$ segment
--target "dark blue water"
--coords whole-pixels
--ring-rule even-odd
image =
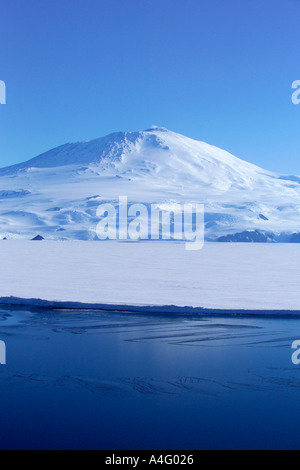
[[[300,338],[300,320],[294,319],[273,318],[153,316],[98,312],[54,311],[9,311],[0,309],[0,339],[7,343],[7,366],[0,366],[0,449],[156,449],[299,448],[300,388],[300,367],[291,363],[291,341]]]

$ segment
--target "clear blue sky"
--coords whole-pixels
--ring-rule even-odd
[[[25,160],[54,147],[70,141],[89,140],[119,130],[140,130],[159,125],[224,148],[238,156],[268,169],[289,174],[300,174],[300,107],[291,103],[291,83],[300,78],[300,0],[0,0],[0,33],[1,47],[0,80],[5,80],[7,87],[7,105],[0,105],[0,167]]]

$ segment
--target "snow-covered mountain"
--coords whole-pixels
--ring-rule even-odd
[[[49,239],[95,239],[97,222],[96,211],[99,204],[110,201],[117,204],[119,196],[127,196],[129,202],[157,203],[165,206],[177,202],[194,202],[205,203],[206,238],[224,241],[298,241],[300,237],[296,235],[300,230],[300,177],[279,175],[265,170],[235,157],[229,153],[211,145],[191,139],[163,128],[155,127],[145,131],[115,133],[89,142],[69,143],[49,151],[26,162],[0,170],[0,238],[30,238],[39,234]]]

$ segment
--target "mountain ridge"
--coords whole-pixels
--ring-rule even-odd
[[[281,175],[264,169],[236,157],[228,152],[210,144],[189,138],[164,128],[156,126],[145,131],[117,132],[89,141],[63,144],[25,162],[0,169],[0,194],[9,196],[0,198],[0,236],[11,238],[32,235],[36,231],[46,238],[59,238],[56,233],[64,231],[64,238],[95,239],[96,207],[103,201],[116,201],[120,194],[128,196],[129,201],[160,204],[192,202],[204,203],[206,207],[206,226],[207,238],[214,239],[230,235],[230,242],[234,234],[256,230],[270,234],[275,241],[282,238],[282,233],[292,234],[300,231],[299,217],[300,211],[300,178],[296,176]]]

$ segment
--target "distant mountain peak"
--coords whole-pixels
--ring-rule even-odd
[[[172,184],[192,186],[204,184],[223,191],[233,187],[239,187],[248,186],[262,175],[270,177],[270,173],[235,157],[227,152],[211,145],[200,141],[191,139],[162,127],[154,126],[148,130],[131,132],[115,132],[103,137],[88,141],[64,144],[23,163],[9,167],[0,170],[0,176],[16,175],[24,172],[65,167],[67,172],[80,171],[81,175],[84,168],[98,174],[122,175],[137,178],[155,178],[156,181],[168,179]]]
[[[38,233],[48,239],[62,233],[65,238],[94,239],[95,235],[94,228],[97,222],[96,207],[103,201],[115,203],[120,195],[127,195],[128,201],[163,204],[193,202],[205,203],[207,237],[213,239],[230,234],[239,234],[248,240],[248,234],[256,230],[265,233],[299,232],[300,177],[277,175],[238,158],[226,151],[212,145],[193,139],[159,126],[153,126],[143,131],[117,132],[89,141],[64,144],[23,163],[0,170],[0,236],[12,238],[18,234],[30,233],[30,236]]]

